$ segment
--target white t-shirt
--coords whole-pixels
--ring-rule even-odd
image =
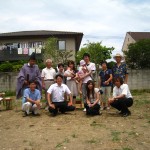
[[[48,67],[44,68],[42,71],[41,76],[42,78],[43,76],[44,80],[53,79],[55,78],[56,74],[55,68],[54,70],[51,66],[51,68],[46,68]]]
[[[95,71],[96,70],[95,63],[91,63],[91,61],[87,66],[88,71],[90,72],[91,71]],[[83,79],[83,83],[87,83],[89,80],[93,80],[92,79],[90,75],[88,76]]]
[[[59,87],[57,83],[53,84],[49,87],[49,88],[47,92],[47,93],[52,94],[52,102],[63,102],[64,101],[64,97],[65,93],[70,94],[71,94],[71,92],[68,87],[68,86],[64,84],[60,84],[62,85],[60,86]]]
[[[130,92],[129,88],[127,84],[123,84],[118,88],[116,85],[113,89],[113,97],[114,97],[124,94],[126,98],[132,98],[132,96]]]
[[[90,94],[90,99],[89,99],[91,103],[94,103],[96,100],[96,95],[99,91],[99,89],[98,88],[94,88],[94,89],[94,99],[92,94]],[[100,104],[100,100],[99,102],[96,104]]]

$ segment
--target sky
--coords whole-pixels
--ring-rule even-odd
[[[114,47],[113,55],[121,51],[125,36],[127,31],[136,32],[150,32],[150,0],[0,0],[0,33],[20,31],[37,30],[45,30],[66,31],[83,32],[84,36],[81,44],[81,48],[87,41],[94,42],[102,42],[102,45],[109,47]]]

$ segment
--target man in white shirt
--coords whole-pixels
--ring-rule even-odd
[[[63,79],[63,76],[59,74],[57,75],[56,76],[56,83],[51,85],[47,92],[48,103],[49,107],[49,112],[53,114],[53,116],[56,116],[58,112],[58,111],[62,113],[65,113],[67,111],[74,111],[76,107],[72,106],[72,97],[71,92],[67,86],[68,85],[66,85],[62,83]],[[70,101],[68,103],[66,100],[66,93],[69,97]]]
[[[88,53],[84,53],[83,58],[84,62],[85,60],[86,66],[86,67],[88,71],[86,72],[89,72],[85,74],[81,79],[83,79],[82,84],[82,98],[84,103],[84,107],[86,103],[86,96],[87,98],[86,89],[87,83],[89,80],[93,80],[92,75],[95,71],[96,69],[95,64],[91,62],[90,61],[90,55]],[[85,107],[83,111],[86,111]]]
[[[47,91],[51,84],[52,85],[54,83],[55,75],[56,77],[56,72],[54,68],[52,68],[52,60],[51,59],[47,59],[46,62],[46,68],[43,69],[41,74],[42,82],[42,87],[45,91],[45,98],[47,101]]]
[[[129,89],[128,85],[123,83],[123,78],[119,77],[115,78],[114,77],[114,81],[115,87],[113,89],[113,98],[110,98],[109,101],[110,105],[115,108],[119,110],[120,112],[121,110],[120,114],[124,117],[128,117],[127,116],[131,115],[131,113],[128,108],[128,107],[132,106],[133,102],[133,99]]]

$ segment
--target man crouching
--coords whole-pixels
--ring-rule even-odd
[[[39,115],[39,110],[41,106],[40,104],[41,94],[39,90],[37,89],[36,88],[36,81],[32,80],[30,81],[29,82],[29,88],[27,88],[24,90],[22,102],[22,109],[25,113],[24,116],[28,116],[30,113],[30,112],[34,115]]]
[[[62,83],[63,79],[63,76],[59,74],[55,77],[56,79],[56,83],[51,85],[48,90],[47,92],[47,96],[49,107],[49,112],[53,114],[53,116],[56,116],[58,112],[58,111],[62,113],[65,113],[67,111],[74,111],[76,107],[72,106],[72,99],[71,92],[67,86],[68,85],[66,85]],[[67,98],[66,93],[69,97],[69,102],[66,101]]]

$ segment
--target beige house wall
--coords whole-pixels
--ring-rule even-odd
[[[127,33],[125,38],[124,43],[122,49],[122,51],[128,51],[128,48],[129,44],[137,42]]]
[[[0,41],[0,45],[2,45],[8,43],[23,43],[32,42],[36,42],[40,41],[44,42],[48,39],[46,38],[27,38],[25,39],[16,39],[6,40],[2,40]],[[62,38],[57,40],[62,40],[66,41],[66,50],[74,50],[72,52],[73,56],[68,59],[75,61],[75,56],[76,52],[75,45],[75,39],[73,38]]]

